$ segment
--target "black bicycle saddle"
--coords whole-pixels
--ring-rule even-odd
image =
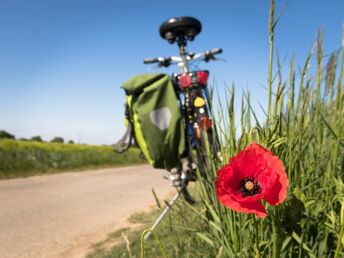
[[[175,42],[177,38],[184,38],[191,41],[195,38],[195,36],[201,32],[202,26],[200,21],[195,18],[191,17],[184,16],[182,17],[176,17],[169,19],[160,25],[160,33],[161,37],[167,40],[171,43]]]

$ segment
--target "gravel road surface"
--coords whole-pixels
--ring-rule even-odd
[[[135,212],[146,209],[155,202],[151,191],[153,187],[160,198],[166,198],[173,190],[168,180],[162,177],[168,173],[162,170],[153,170],[149,165],[141,166],[67,173],[26,178],[0,181],[0,258],[31,257],[35,258],[44,257],[84,257],[91,244],[105,239],[107,234],[124,226],[128,217]]]

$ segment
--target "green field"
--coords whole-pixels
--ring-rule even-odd
[[[140,156],[140,152],[137,148],[132,148],[127,152],[123,154],[118,154],[112,151],[111,146],[98,146],[75,144],[52,143],[38,142],[20,141],[4,139],[0,141],[0,179],[5,179],[19,177],[25,177],[40,174],[54,173],[62,171],[75,170],[94,168],[140,164],[146,162]]]

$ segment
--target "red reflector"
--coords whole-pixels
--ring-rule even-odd
[[[202,117],[200,120],[200,127],[203,129],[209,130],[207,129],[211,128],[212,124],[212,120],[207,117]]]
[[[180,76],[179,74],[178,81],[179,86],[181,86],[183,88],[188,88],[191,84],[191,79],[189,75],[190,74],[181,74]]]
[[[197,72],[198,82],[199,84],[203,85],[207,84],[208,78],[208,72],[204,71],[199,71]]]

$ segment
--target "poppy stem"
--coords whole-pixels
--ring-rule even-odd
[[[280,232],[278,222],[277,224],[275,220],[274,222],[273,227],[273,241],[274,239],[273,248],[273,257],[275,258],[279,258],[280,256],[281,245]]]
[[[255,234],[256,240],[255,239],[256,244],[255,249],[255,258],[259,258],[260,257],[259,246],[259,226],[257,222],[257,219],[254,217],[253,216],[255,230]]]

